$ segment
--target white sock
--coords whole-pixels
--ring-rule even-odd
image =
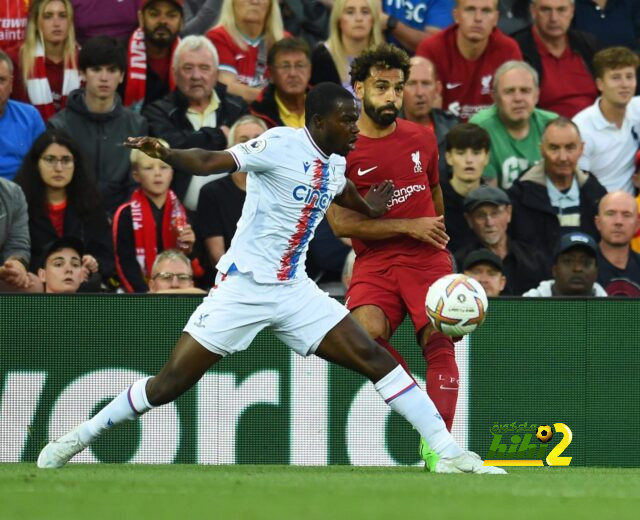
[[[402,366],[398,366],[375,384],[375,388],[388,405],[411,423],[426,440],[431,448],[439,455],[446,458],[455,457],[464,453],[448,431],[434,404],[428,396],[407,373]]]
[[[143,379],[138,380],[116,397],[94,416],[94,417],[83,423],[78,427],[80,440],[85,444],[90,444],[103,433],[114,426],[123,422],[136,419],[153,407],[148,401],[145,389],[147,381],[152,377],[148,377]]]

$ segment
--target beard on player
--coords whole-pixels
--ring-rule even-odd
[[[399,113],[399,108],[392,103],[379,107],[375,107],[367,97],[365,96],[363,100],[363,107],[365,112],[373,122],[382,127],[388,126],[394,123]]]

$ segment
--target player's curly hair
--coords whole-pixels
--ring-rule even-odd
[[[409,77],[410,67],[410,57],[406,52],[393,44],[383,43],[373,48],[363,51],[353,62],[351,66],[351,85],[354,86],[356,82],[364,82],[370,73],[370,68],[375,67],[385,69],[398,69],[402,70],[405,80]]]

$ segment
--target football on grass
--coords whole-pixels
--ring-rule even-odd
[[[429,288],[426,298],[426,312],[435,329],[451,336],[462,336],[472,332],[483,323],[488,305],[487,295],[479,282],[463,274],[450,274],[439,279]]]

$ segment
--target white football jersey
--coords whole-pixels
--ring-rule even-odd
[[[234,146],[228,150],[235,159],[238,170],[248,172],[245,201],[241,217],[229,249],[219,261],[216,267],[220,273],[227,273],[233,265],[242,273],[250,272],[257,283],[286,283],[307,277],[305,263],[309,243],[313,237],[315,230],[335,196],[343,192],[346,184],[345,172],[346,162],[344,157],[334,154],[328,157],[315,144],[306,128],[300,129],[278,127],[269,130],[257,138]]]

